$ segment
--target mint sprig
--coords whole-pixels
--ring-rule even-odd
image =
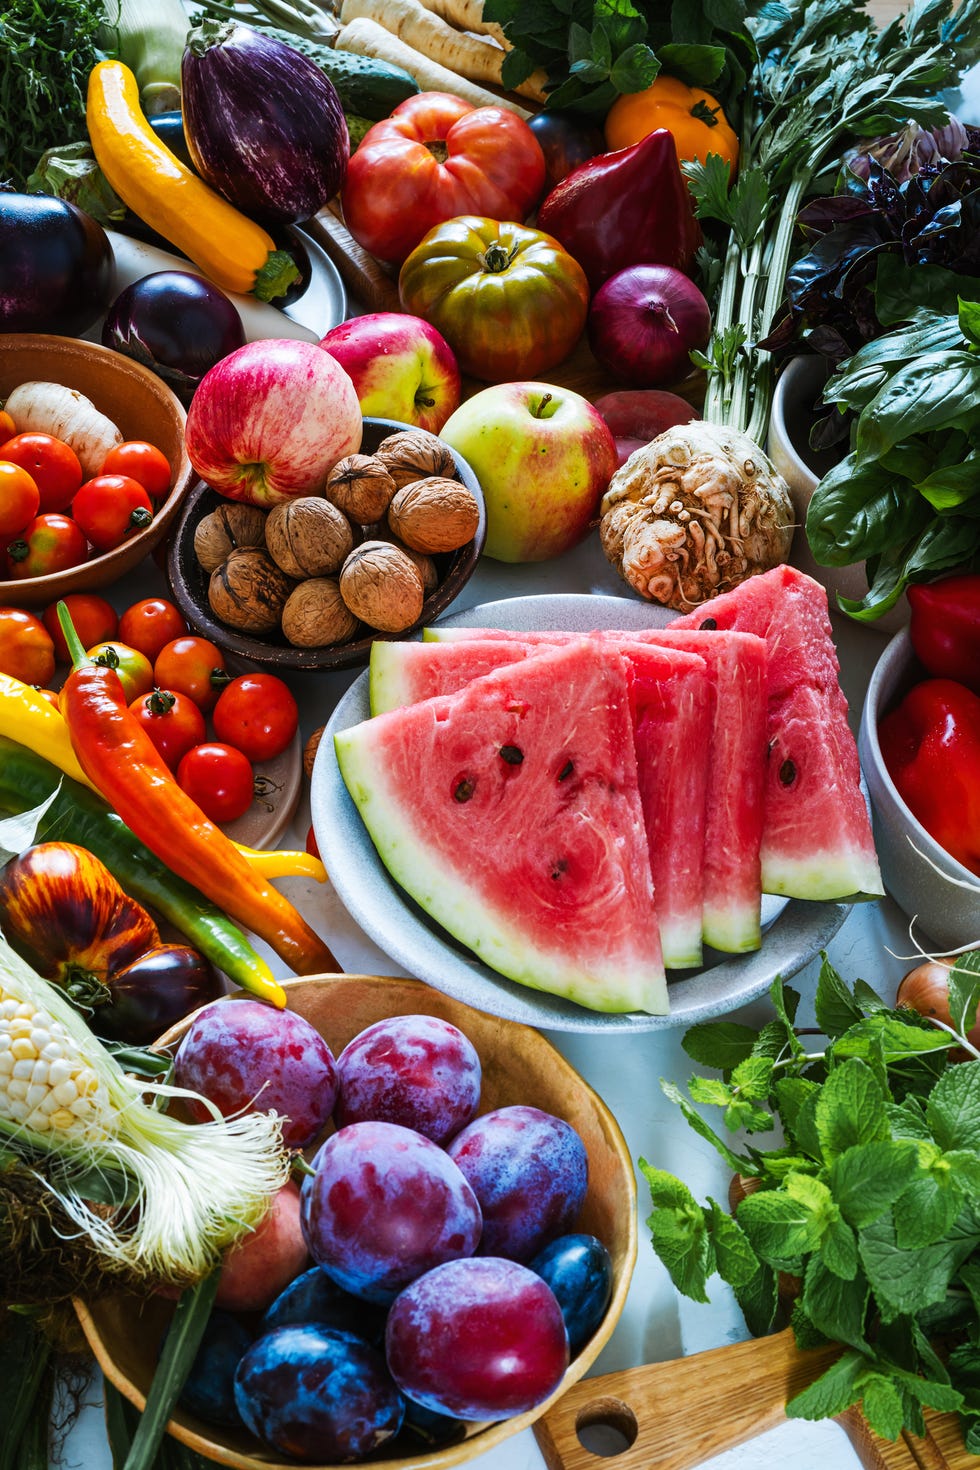
[[[800,1349],[838,1342],[842,1356],[785,1407],[789,1416],[819,1420],[859,1404],[873,1430],[885,1438],[924,1433],[923,1409],[959,1412],[967,1449],[980,1452],[980,1059],[967,1040],[980,1004],[980,953],[959,959],[950,981],[952,1027],[889,1004],[861,979],[848,986],[824,956],[813,1004],[818,1028],[807,1032],[795,1025],[799,995],[777,978],[769,992],[775,1015],[759,1029],[724,1019],[695,1026],[683,1038],[684,1049],[698,1065],[721,1074],[692,1076],[687,1096],[671,1081],[660,1084],[699,1135],[711,1143],[748,1190],[732,1213],[711,1199],[700,1205],[682,1181],[640,1158],[653,1206],[648,1222],[653,1246],[679,1291],[699,1302],[708,1302],[708,1282],[716,1275],[731,1287],[754,1336],[791,1323]],[[703,1116],[710,1107],[719,1107],[724,1130],[742,1136],[729,1142]]]

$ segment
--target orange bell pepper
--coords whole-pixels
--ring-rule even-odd
[[[612,105],[606,117],[604,129],[607,148],[612,151],[631,146],[656,129],[665,128],[672,133],[679,162],[698,159],[702,164],[710,153],[717,154],[728,163],[730,177],[734,175],[739,153],[738,138],[717,100],[702,88],[689,86],[675,77],[660,74],[649,87],[637,92],[621,94]]]

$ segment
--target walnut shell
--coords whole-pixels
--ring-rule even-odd
[[[203,570],[210,573],[225,560],[231,551],[241,547],[263,546],[264,540],[266,513],[260,508],[242,503],[229,503],[220,505],[204,516],[195,527],[193,541],[195,555]]]
[[[378,540],[364,542],[349,555],[340,573],[340,591],[346,605],[355,616],[374,629],[386,632],[400,632],[411,626],[420,617],[424,600],[423,580],[410,557],[392,543]]]
[[[408,546],[425,553],[436,553],[455,550],[469,542],[475,534],[479,521],[479,509],[476,498],[468,488],[456,480],[435,476],[430,476],[405,485],[398,490],[388,509],[388,523],[392,532]]]
[[[305,775],[309,780],[312,776],[314,763],[319,746],[325,730],[325,726],[321,725],[314,730],[307,739],[303,749],[302,762]]]
[[[350,521],[339,509],[321,496],[300,496],[275,505],[268,514],[265,525],[265,545],[271,557],[287,575],[296,579],[317,578],[337,573],[355,543]]]
[[[353,453],[338,461],[328,477],[324,493],[329,501],[359,526],[367,526],[383,517],[397,488],[396,483],[381,460],[374,456]]]
[[[345,605],[336,577],[324,577],[307,578],[298,584],[290,594],[282,610],[281,621],[282,633],[289,643],[297,647],[312,648],[324,647],[349,640],[358,629],[358,619]]]
[[[402,543],[396,543],[412,561],[418,571],[423,583],[423,590],[426,597],[439,586],[439,573],[433,558],[428,554],[419,551]]]
[[[430,475],[453,477],[456,473],[456,462],[451,448],[435,435],[421,429],[399,431],[383,440],[375,453],[394,480],[397,488]]]
[[[246,633],[267,634],[278,630],[282,611],[294,584],[262,548],[239,548],[232,551],[222,564],[211,573],[208,590],[209,604],[214,615],[233,628]]]

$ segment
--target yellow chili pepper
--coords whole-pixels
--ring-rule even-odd
[[[604,130],[607,147],[613,151],[633,145],[654,130],[664,128],[672,133],[679,162],[705,159],[709,153],[718,154],[728,163],[730,176],[734,174],[739,152],[738,139],[718,101],[702,88],[689,86],[675,77],[660,74],[649,87],[634,93],[621,94],[612,105],[605,119]]]
[[[299,876],[309,877],[320,883],[327,881],[326,870],[321,860],[303,851],[283,849],[257,850],[237,843],[240,850],[256,872],[268,878]]]
[[[73,779],[95,790],[93,784],[84,773],[74,752],[65,720],[59,711],[38,690],[10,675],[0,674],[0,733],[15,741],[47,760]]]

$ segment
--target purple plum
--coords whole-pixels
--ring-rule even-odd
[[[416,1130],[441,1146],[474,1117],[480,1100],[481,1066],[477,1051],[463,1033],[453,1024],[429,1014],[395,1016],[372,1024],[352,1039],[338,1057],[339,1093],[334,1117],[338,1126],[371,1119],[397,1123]]]

